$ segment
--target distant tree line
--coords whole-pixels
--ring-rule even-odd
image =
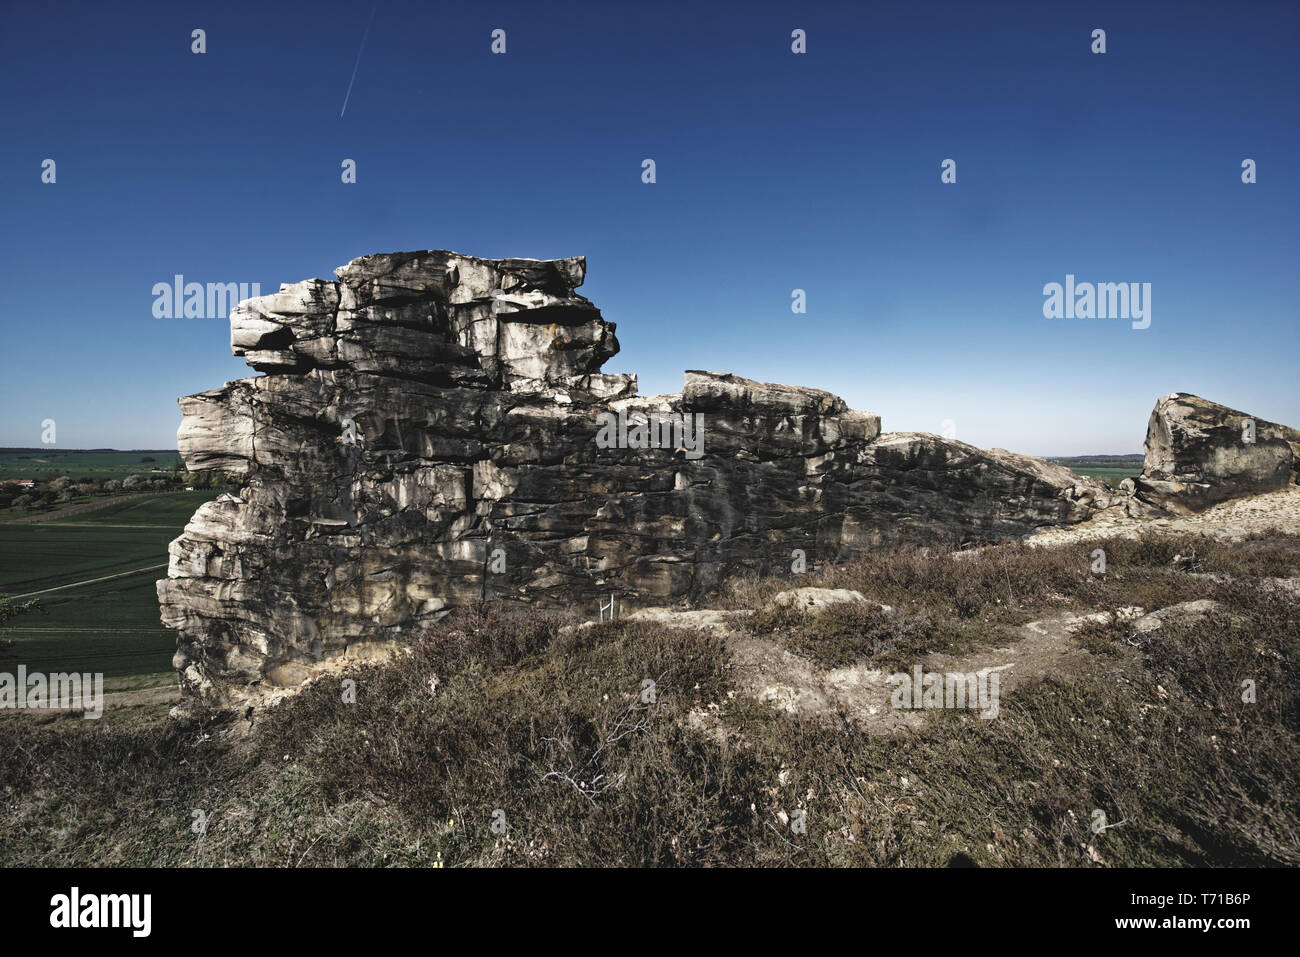
[[[126,493],[151,491],[162,492],[188,489],[221,491],[238,489],[238,481],[219,471],[212,470],[197,472],[186,471],[178,458],[170,471],[158,470],[127,476],[120,480],[91,477],[74,479],[66,475],[46,480],[38,478],[30,488],[12,482],[0,482],[0,508],[16,507],[34,511],[49,510],[81,500]]]

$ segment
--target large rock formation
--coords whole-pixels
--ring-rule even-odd
[[[612,323],[575,290],[584,279],[585,260],[484,260],[439,250],[364,257],[336,270],[337,281],[308,280],[240,304],[231,317],[233,350],[265,374],[183,399],[179,449],[189,469],[218,469],[242,477],[242,489],[201,507],[171,549],[168,577],[158,583],[163,622],[181,632],[175,662],[185,694],[224,706],[266,700],[345,659],[388,649],[455,605],[484,598],[585,608],[617,593],[624,608],[698,598],[737,570],[788,571],[796,548],[810,563],[843,559],[888,542],[1007,540],[1047,525],[1078,522],[1122,500],[1103,485],[1041,460],[915,433],[880,434],[880,419],[819,390],[760,383],[725,374],[689,371],[681,394],[638,399],[635,376],[603,374],[600,367],[619,350]]]
[[[1296,481],[1300,472],[1300,431],[1184,393],[1175,393],[1159,399],[1151,415],[1146,438],[1144,472],[1133,484],[1137,498],[1161,509],[1173,512],[1197,511],[1230,498],[1279,490]]]

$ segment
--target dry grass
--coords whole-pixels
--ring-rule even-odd
[[[895,549],[800,583],[854,588],[899,610],[895,616],[844,607],[813,621],[770,612],[760,623],[827,667],[865,658],[885,662],[978,640],[983,631],[1052,608],[1098,609],[1211,597],[1225,606],[1209,617],[1164,627],[1125,652],[1139,659],[1129,681],[1047,680],[1007,697],[996,721],[937,712],[922,730],[893,737],[869,736],[844,720],[791,719],[737,692],[724,644],[711,634],[625,621],[578,630],[564,617],[491,605],[461,611],[413,641],[409,658],[356,671],[357,701],[346,704],[338,681],[320,682],[236,735],[229,715],[158,723],[111,714],[103,720],[0,720],[0,864],[273,865],[944,865],[961,854],[984,866],[1300,864],[1296,665],[1300,649],[1300,606],[1293,595],[1263,587],[1261,579],[1297,575],[1300,541],[1264,535],[1236,547],[1193,541],[1107,542],[1107,574],[1090,572],[1092,545],[1039,549],[1010,546],[956,558],[940,550]],[[791,582],[746,582],[731,585],[730,601],[757,604]],[[1129,637],[1119,628],[1084,632],[1079,639],[1101,656]],[[1088,826],[1095,808],[1123,825],[1094,836]],[[721,734],[698,730],[693,711],[720,715]],[[193,833],[195,809],[207,815],[206,834]],[[806,832],[789,827],[796,810],[806,813]],[[1246,680],[1255,682],[1256,702],[1241,700]],[[1195,548],[1195,563],[1172,564]]]

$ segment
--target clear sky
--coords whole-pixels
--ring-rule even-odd
[[[4,289],[0,385],[0,446],[40,446],[42,420],[56,420],[58,447],[174,448],[178,397],[255,373],[230,354],[227,319],[155,319],[152,288],[159,281],[260,282],[265,293],[372,252],[441,248],[487,257],[588,257],[587,295],[616,323],[623,350],[605,370],[639,372],[642,394],[679,391],[687,367],[823,388],[882,416],[884,429],[940,432],[948,419],[964,441],[1042,455],[1139,451],[1155,398],[1183,390],[1300,427],[1298,264],[1300,260],[1300,3],[1278,3],[635,3],[240,2],[52,3],[0,6],[0,268]],[[1151,327],[1111,319],[1045,319],[1043,288],[1072,274],[1082,281],[1151,283]],[[807,54],[791,53],[791,30],[806,30]],[[1256,160],[1258,183],[1241,183],[1242,159]],[[941,162],[957,161],[957,183],[940,183]],[[506,55],[490,53],[494,28],[506,30]],[[806,290],[807,314],[791,313],[793,289]],[[357,183],[341,183],[343,159],[357,161]],[[1093,28],[1106,30],[1106,54],[1091,53]],[[205,29],[207,53],[191,53],[193,28]],[[657,183],[641,182],[644,158],[655,159]],[[44,159],[56,160],[56,183],[41,183]]]

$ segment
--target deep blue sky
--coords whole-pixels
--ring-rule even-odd
[[[478,256],[588,257],[587,295],[617,324],[623,351],[606,370],[639,372],[643,395],[679,390],[686,367],[826,388],[883,417],[885,430],[939,431],[949,418],[963,441],[1039,454],[1138,451],[1155,398],[1185,390],[1299,427],[1300,149],[1300,4],[850,3],[431,3],[379,0],[345,116],[339,117],[372,3],[5,3],[0,21],[0,196],[4,350],[0,350],[0,445],[39,446],[42,419],[57,420],[59,447],[174,447],[178,397],[255,373],[230,354],[226,319],[154,319],[152,285],[172,280],[260,282],[265,293],[372,252],[446,247]],[[1152,283],[1152,327],[1136,332],[1124,320],[1045,320],[1041,287],[1071,272],[1081,280]],[[507,29],[507,55],[488,52],[494,27]],[[791,289],[807,290],[808,314],[791,314]],[[940,184],[940,162],[957,160],[958,184]],[[358,161],[358,184],[340,183],[342,159]],[[790,31],[807,30],[808,54],[791,54]],[[1259,183],[1242,185],[1239,163],[1256,159]],[[192,28],[207,30],[207,54],[190,53]],[[1107,54],[1090,53],[1092,28],[1107,30]],[[641,183],[641,160],[656,159],[658,183]],[[44,158],[57,160],[57,184],[40,183]]]

